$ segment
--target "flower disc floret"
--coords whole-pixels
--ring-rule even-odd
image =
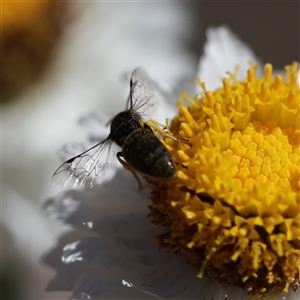
[[[157,225],[169,227],[169,232],[156,238],[157,242],[171,252],[188,255],[191,262],[201,266],[197,277],[202,277],[204,272],[224,285],[239,284],[245,288],[249,294],[265,297],[269,291],[286,294],[290,288],[296,290],[299,284],[300,262],[300,199],[299,195],[300,177],[300,94],[297,79],[299,72],[299,65],[295,63],[286,67],[287,79],[279,75],[273,76],[271,64],[265,64],[265,73],[263,78],[256,78],[255,67],[250,68],[244,81],[240,82],[233,77],[223,80],[223,87],[214,92],[204,91],[204,97],[195,94],[194,99],[185,93],[182,94],[179,102],[179,114],[174,119],[168,129],[177,139],[167,138],[163,140],[177,167],[175,178],[170,180],[148,179],[151,184],[153,203],[150,208],[153,220]],[[185,106],[185,100],[189,101],[189,106]]]

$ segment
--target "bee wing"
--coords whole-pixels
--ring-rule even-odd
[[[126,110],[130,109],[135,111],[142,115],[147,111],[149,117],[149,110],[151,107],[151,112],[152,114],[154,109],[155,111],[155,107],[158,102],[155,96],[155,88],[153,83],[147,73],[142,67],[138,67],[133,71],[130,82],[130,93],[127,102]]]
[[[75,188],[79,187],[88,186],[92,187],[96,178],[101,184],[105,181],[110,177],[110,173],[108,167],[108,163],[112,140],[108,138],[82,153],[68,160],[64,163],[57,169],[53,175],[51,180],[53,185],[58,188]]]

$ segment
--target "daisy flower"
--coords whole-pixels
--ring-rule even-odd
[[[167,126],[168,133],[178,138],[161,138],[170,153],[177,170],[173,179],[165,180],[146,177],[151,189],[151,202],[149,203],[149,190],[136,192],[136,184],[127,172],[119,168],[111,181],[104,185],[81,191],[68,191],[48,200],[43,209],[47,215],[77,228],[75,239],[72,233],[62,238],[58,247],[46,256],[43,261],[57,269],[57,276],[48,284],[48,290],[73,290],[73,299],[110,298],[244,299],[250,295],[263,298],[274,293],[274,299],[296,299],[299,293],[295,293],[299,283],[300,256],[299,241],[299,166],[300,162],[299,95],[299,66],[295,63],[286,68],[286,78],[272,74],[272,66],[266,63],[263,74],[252,51],[224,27],[208,30],[204,54],[199,64],[197,93],[193,97],[184,92],[179,99],[179,112]],[[159,246],[168,250],[160,249],[151,240],[152,235]],[[149,204],[152,223],[147,218]],[[224,76],[222,87],[216,84]],[[90,117],[84,124],[93,124]]]

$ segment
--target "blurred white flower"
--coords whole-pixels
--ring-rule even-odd
[[[156,3],[86,2],[71,2],[74,18],[58,45],[57,54],[47,72],[36,84],[31,86],[14,102],[2,106],[2,169],[3,213],[1,221],[12,242],[10,246],[14,251],[16,257],[22,257],[25,263],[17,263],[18,274],[25,274],[22,278],[21,294],[23,298],[63,298],[61,294],[48,295],[43,292],[45,283],[52,275],[49,269],[42,268],[38,261],[41,254],[55,239],[60,228],[40,215],[40,205],[46,195],[47,197],[57,192],[50,184],[50,179],[59,161],[55,153],[63,143],[82,140],[81,129],[76,128],[75,124],[79,117],[91,111],[102,111],[108,119],[125,106],[124,93],[120,90],[120,78],[122,73],[139,65],[145,65],[153,78],[160,81],[164,78],[172,79],[166,87],[177,78],[171,74],[194,73],[195,59],[188,52],[184,43],[192,30],[187,10],[177,3]],[[30,231],[31,239],[27,239]]]
[[[227,76],[226,72],[233,70],[238,67],[236,76],[237,80],[242,80],[249,67],[249,63],[255,64],[259,64],[260,62],[251,49],[245,44],[233,33],[227,27],[220,27],[216,29],[212,27],[206,31],[207,42],[204,46],[204,53],[199,62],[197,77],[198,77],[203,81],[205,81],[206,89],[212,91],[218,88],[222,79]],[[259,76],[262,71],[261,63],[257,75]],[[200,89],[197,84],[197,89]]]

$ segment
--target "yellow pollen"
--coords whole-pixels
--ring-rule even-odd
[[[274,88],[276,91],[280,90],[281,86],[282,88],[283,83],[283,79],[281,75],[276,75],[275,77]]]
[[[180,133],[183,133],[184,138],[190,138],[194,136],[193,132],[189,126],[185,123],[181,123],[181,128],[179,129],[181,129]]]
[[[209,107],[213,107],[215,103],[215,100],[212,92],[206,92],[206,93],[205,95],[208,101],[209,105]]]
[[[299,64],[295,63],[286,68],[286,79],[280,75],[273,75],[273,66],[266,63],[263,78],[256,78],[256,67],[250,68],[244,81],[236,81],[234,74],[229,74],[231,79],[224,79],[222,87],[213,92],[205,90],[205,84],[199,79],[197,80],[205,95],[202,99],[198,94],[193,98],[185,93],[181,95],[179,103],[179,113],[167,128],[177,139],[166,138],[164,141],[177,169],[174,179],[166,180],[147,178],[152,188],[152,197],[153,203],[150,207],[154,223],[169,227],[169,233],[158,239],[162,247],[167,247],[169,251],[188,255],[191,261],[199,265],[199,278],[207,271],[210,276],[226,285],[240,283],[252,296],[266,297],[269,291],[285,294],[291,289],[296,290],[300,282],[300,97],[300,92],[298,84]],[[185,106],[184,99],[188,100],[189,106]],[[189,139],[188,144],[183,139]]]
[[[252,86],[250,82],[248,82],[250,81],[246,82],[245,87],[244,95],[250,95],[251,94],[251,90]]]
[[[226,78],[224,78],[223,81],[223,88],[225,93],[225,97],[226,97],[230,96],[231,88],[229,80]]]
[[[268,62],[265,66],[264,70],[265,72],[264,77],[266,81],[270,81],[272,80],[272,76],[273,66],[270,64]]]
[[[255,82],[255,72],[254,68],[250,68],[248,71],[248,80],[250,84],[254,84]]]

